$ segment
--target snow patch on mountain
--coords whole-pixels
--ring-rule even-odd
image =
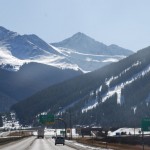
[[[96,70],[105,65],[113,62],[116,62],[126,57],[127,56],[119,55],[106,55],[94,54],[86,52],[82,53],[84,52],[79,52],[76,50],[67,48],[59,47],[56,48],[55,46],[51,45],[54,49],[62,55],[68,60],[74,64],[76,64],[82,69],[84,73]]]
[[[101,61],[104,62],[118,62],[118,59],[108,58],[108,59]]]
[[[7,70],[12,71],[18,71],[23,64],[32,62],[39,63],[52,66],[63,69],[68,69],[77,70],[75,71],[81,70],[78,66],[77,64],[73,63],[63,54],[62,54],[60,50],[49,44],[44,41],[37,36],[33,34],[31,35],[19,35],[18,33],[10,31],[2,27],[0,27],[0,67]]]
[[[63,69],[72,69],[78,71],[79,69],[79,68],[76,64],[72,64],[68,62],[70,61],[67,62],[64,57],[56,55],[50,54],[46,56],[38,56],[33,58],[31,62],[36,62],[48,65],[57,67]]]
[[[120,60],[133,53],[132,51],[119,47],[116,45],[112,45],[108,46],[102,43],[98,42],[84,34],[80,32],[67,39],[62,42],[58,43],[49,44],[37,36],[33,34],[29,35],[19,35],[18,33],[10,31],[2,27],[0,27],[0,48],[4,50],[0,52],[3,53],[0,58],[0,64],[3,64],[1,68],[5,68],[6,70],[5,66],[10,65],[11,67],[12,65],[11,70],[16,71],[25,63],[35,62],[44,64],[49,65],[63,69],[67,69],[80,70],[85,73],[98,69],[110,63],[119,61]],[[5,56],[4,57],[4,52],[6,54],[7,52],[7,59],[5,54]],[[6,52],[3,51],[6,50]],[[10,60],[10,62],[7,61]]]
[[[130,109],[133,109],[134,114],[136,114],[137,106],[135,106]]]
[[[85,105],[82,109],[82,113],[87,112],[87,111],[92,109],[96,107],[98,105],[98,101],[96,99],[92,99],[94,100],[91,100],[87,103]]]
[[[0,66],[1,64],[3,68],[4,67],[9,64],[9,65],[13,66],[12,70],[15,71],[19,70],[20,66],[21,66],[26,62],[28,62],[28,60],[24,61],[25,60],[21,60],[13,56],[10,51],[9,51],[7,47],[3,46],[5,47],[0,47]]]
[[[130,78],[124,82],[121,83],[115,86],[108,89],[108,92],[103,95],[102,96],[101,102],[105,102],[105,101],[116,93],[117,95],[117,103],[121,105],[123,102],[124,104],[124,99],[122,95],[121,96],[121,91],[126,85],[130,84],[139,78],[146,75],[149,71],[150,73],[150,65],[149,65],[141,71]],[[95,102],[92,100],[88,102],[90,103],[85,104],[87,105],[83,107],[82,112],[82,113],[87,112],[87,111],[92,109],[98,105],[99,104],[97,100],[95,98]],[[121,73],[118,75],[120,76],[124,73],[130,70],[133,66],[137,66],[141,64],[138,60],[136,63],[135,63],[130,67],[126,69]],[[106,80],[105,84],[108,85],[109,88],[110,81],[111,82],[119,77],[117,76],[113,77],[110,77],[112,78]],[[136,112],[136,105],[134,108],[134,112]],[[148,102],[149,98],[149,96],[147,99]],[[91,101],[93,101],[92,105],[91,102]]]
[[[14,56],[13,55],[10,50],[9,45],[7,45],[1,42],[0,45],[0,62],[1,68],[4,68],[11,71],[18,71],[23,64],[32,62],[41,63],[43,64],[52,66],[63,69],[72,69],[77,71],[81,69],[78,66],[78,65],[71,63],[63,56],[61,55],[57,55],[50,53],[46,51],[45,50],[45,55],[37,55],[33,57],[31,57],[27,59],[21,59]],[[6,68],[7,64],[8,65],[12,66],[12,68]],[[32,44],[31,42],[30,44]]]

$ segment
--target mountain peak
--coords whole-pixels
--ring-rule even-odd
[[[1,26],[0,25],[0,30],[4,30],[5,28]]]
[[[5,28],[1,26],[0,27],[0,40],[5,40],[3,39],[10,38],[12,36],[19,35],[15,32],[11,32],[13,31],[8,30]]]
[[[58,43],[53,43],[51,44],[57,47],[61,47],[77,50],[79,52],[90,53],[88,52],[92,53],[93,49],[95,46],[96,43],[96,46],[100,44],[101,47],[101,45],[105,47],[106,46],[102,43],[98,42],[92,38],[81,32],[77,32],[77,33],[70,37]]]
[[[70,39],[75,40],[93,40],[91,41],[95,40],[93,39],[87,35],[81,32],[77,32],[77,33],[73,35]]]
[[[1,26],[0,27],[0,34],[5,33],[16,33],[14,32],[13,32]]]
[[[70,37],[60,42],[56,43],[51,43],[56,47],[61,47],[74,50],[81,53],[91,54],[100,55],[122,55],[127,56],[133,53],[132,51],[125,49],[114,44],[113,44],[109,46],[106,45],[101,42],[99,42],[92,38],[81,32],[77,32],[77,33]]]
[[[81,32],[78,32],[76,33],[72,36],[77,35],[79,36],[85,34]]]
[[[9,32],[11,32],[5,28],[1,26],[0,27],[0,36],[1,36]]]
[[[81,32],[79,32],[75,33],[72,37],[76,37],[87,36],[87,35]]]

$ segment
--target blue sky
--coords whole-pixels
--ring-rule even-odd
[[[57,42],[71,36],[77,32],[82,32],[90,36],[98,41],[102,42],[108,45],[112,44],[116,44],[122,47],[130,49],[134,51],[141,49],[150,45],[150,0],[0,0],[0,25],[10,30],[15,31],[21,34],[36,34],[47,42]]]

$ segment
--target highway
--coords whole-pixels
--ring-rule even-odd
[[[29,138],[28,138],[21,140],[9,143],[10,144],[7,144],[0,146],[0,150],[27,150],[28,146],[29,148],[31,144],[32,146],[33,141],[34,143],[35,137],[31,137]]]
[[[97,148],[93,148],[88,146],[84,146],[72,141],[65,141],[65,145],[63,145],[59,144],[55,146],[55,143],[53,139],[51,138],[38,139],[35,137],[29,137],[31,138],[26,138],[18,141],[12,142],[11,143],[0,146],[0,150],[103,150],[105,149]]]
[[[4,146],[0,146],[0,150],[76,150],[65,145],[64,146],[60,144],[59,146],[59,144],[55,146],[54,140],[50,139],[45,139],[47,138],[42,139],[38,139],[35,137],[32,137],[28,138],[18,141],[3,145]]]
[[[34,143],[32,145],[29,150],[76,150],[65,145],[64,146],[61,144],[59,144],[55,146],[54,140],[50,139],[36,139]]]

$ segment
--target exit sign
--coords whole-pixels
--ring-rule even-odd
[[[150,118],[143,118],[141,124],[142,131],[150,131]]]
[[[49,124],[54,123],[54,115],[49,114],[47,115],[40,115],[39,120],[40,123],[45,124]]]

